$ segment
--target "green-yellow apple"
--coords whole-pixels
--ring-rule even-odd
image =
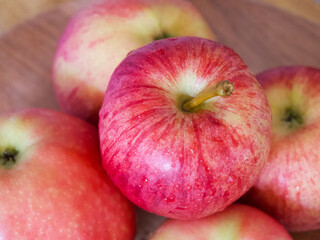
[[[53,66],[53,78],[56,95],[62,110],[66,112],[92,122],[98,123],[98,115],[109,80],[115,68],[130,51],[156,40],[176,36],[196,36],[214,39],[212,32],[200,14],[190,2],[182,0],[104,0],[92,3],[77,14],[70,22],[60,40]]]
[[[203,217],[222,210],[246,192],[253,184],[267,160],[270,144],[271,110],[261,87],[244,62],[233,50],[211,40],[195,37],[181,37],[156,41],[132,52],[117,68],[111,78],[101,110],[99,123],[100,141],[104,167],[113,181],[130,200],[143,209],[167,217],[183,219],[191,219]]]
[[[267,212],[285,226],[289,231],[303,231],[316,229],[320,228],[320,148],[318,142],[320,138],[320,69],[302,66],[288,66],[286,67],[280,67],[268,70],[257,75],[257,78],[264,89],[271,107],[273,118],[272,122],[271,147],[269,159],[266,166],[262,171],[252,190],[246,195],[245,200]]]
[[[182,220],[172,220],[174,219],[167,220],[157,229],[151,238],[151,240],[175,240],[179,239],[188,240],[292,240],[289,234],[282,225],[281,225],[275,220],[263,212],[255,208],[246,205],[234,204],[222,211],[201,219],[184,221]]]
[[[135,230],[135,216],[133,206],[110,181],[102,167],[99,149],[98,132],[96,128],[81,120],[57,112],[41,109],[30,109],[13,112],[8,112],[0,114],[0,230],[0,239],[67,239],[96,240],[100,239],[127,240],[134,238]]]

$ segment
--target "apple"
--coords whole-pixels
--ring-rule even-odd
[[[177,36],[196,36],[213,39],[213,35],[205,21],[197,10],[190,2],[183,0],[103,0],[92,3],[77,14],[70,22],[60,40],[53,66],[53,79],[56,95],[60,106],[63,111],[94,123],[98,123],[98,115],[110,77],[117,66],[129,52],[153,41],[159,39]]]
[[[255,208],[249,206],[238,204],[233,204],[222,211],[201,219],[184,221],[171,219],[164,222],[154,233],[150,240],[174,240],[178,239],[191,240],[229,240],[233,239],[242,240],[292,240],[289,234],[285,229],[285,228],[272,218],[263,212]]]
[[[320,69],[303,66],[284,66],[265,71],[257,75],[257,78],[261,84],[266,94],[272,110],[273,117],[271,135],[271,146],[270,155],[266,166],[262,171],[256,183],[244,199],[249,203],[262,209],[280,222],[290,231],[303,231],[316,229],[320,228],[320,150],[319,146],[320,132]]]
[[[261,87],[242,59],[231,49],[211,40],[195,37],[181,37],[156,41],[132,52],[122,62],[116,69],[111,78],[100,113],[99,130],[103,165],[111,179],[127,198],[143,209],[162,216],[181,219],[192,219],[204,217],[222,210],[246,192],[254,183],[268,157],[270,144],[271,110]]]
[[[93,240],[102,239],[125,240],[133,239],[135,232],[135,216],[133,206],[110,181],[101,165],[101,161],[99,149],[98,133],[97,129],[84,121],[55,111],[40,109],[30,109],[11,112],[1,113],[0,118],[0,197],[1,201],[0,208],[0,233],[1,239],[74,239]]]

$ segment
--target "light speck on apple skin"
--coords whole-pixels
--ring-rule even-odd
[[[185,37],[158,41],[137,50],[128,56],[115,71],[110,82],[100,114],[100,142],[104,167],[113,181],[129,199],[143,209],[164,216],[183,219],[200,218],[222,210],[246,192],[253,184],[261,169],[265,164],[269,152],[271,115],[269,106],[260,86],[238,55],[232,50],[218,43],[203,39]],[[212,86],[225,79],[234,83],[235,91],[230,97],[213,99],[206,101],[196,113],[186,113],[180,109],[184,97],[194,96],[208,86]]]

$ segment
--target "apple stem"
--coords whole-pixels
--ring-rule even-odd
[[[182,107],[183,110],[189,112],[193,111],[194,109],[207,100],[214,97],[218,96],[225,97],[229,96],[233,93],[234,89],[234,84],[231,82],[227,80],[223,80],[214,86],[208,89],[205,89],[196,96],[190,100],[184,103]]]

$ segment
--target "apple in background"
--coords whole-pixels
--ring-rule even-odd
[[[280,67],[262,72],[256,76],[264,89],[270,104],[273,116],[272,124],[271,147],[269,159],[266,166],[262,171],[257,181],[254,186],[246,196],[245,201],[255,206],[260,208],[282,223],[289,231],[304,231],[320,228],[320,149],[319,145],[320,135],[320,69],[302,66],[290,66],[286,67]]]
[[[134,238],[135,230],[135,216],[133,206],[115,187],[105,173],[100,163],[101,159],[99,149],[98,132],[96,128],[81,120],[56,112],[42,109],[32,109],[14,112],[2,113],[0,117],[0,197],[1,201],[0,208],[0,233],[1,239],[74,239],[93,240],[101,239],[128,240]]]
[[[163,223],[155,232],[151,238],[151,240],[174,240],[178,239],[189,240],[230,240],[234,239],[241,240],[292,240],[289,234],[282,225],[281,225],[272,218],[263,212],[255,208],[245,205],[236,204],[229,206],[223,211],[201,219],[185,221],[170,219]]]
[[[100,114],[99,129],[103,166],[115,184],[133,203],[150,212],[171,218],[188,219],[200,218],[222,210],[246,192],[254,183],[261,169],[265,164],[268,156],[270,143],[271,111],[262,89],[241,58],[231,49],[210,40],[194,37],[181,37],[156,41],[133,52],[118,66],[111,78]]]
[[[196,36],[213,39],[214,37],[201,15],[190,2],[183,0],[105,0],[96,1],[79,12],[70,22],[60,40],[53,66],[53,79],[57,98],[63,111],[94,123],[98,123],[98,115],[109,80],[115,68],[130,51],[140,47],[158,39],[179,36]]]

